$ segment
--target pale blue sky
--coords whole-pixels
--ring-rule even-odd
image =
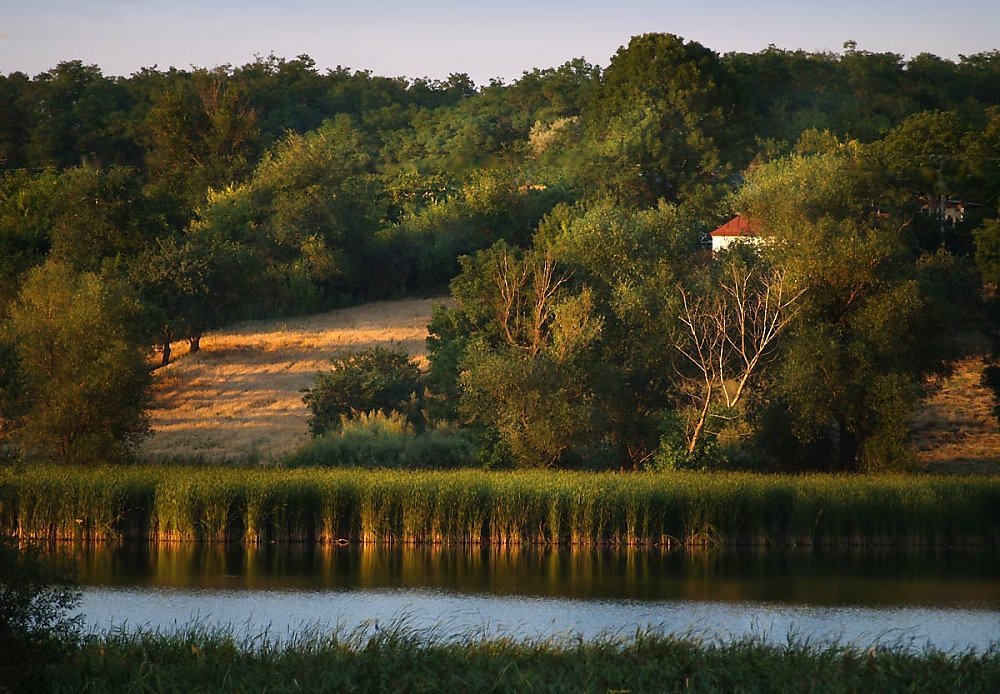
[[[78,59],[99,65],[106,75],[127,75],[143,67],[239,65],[271,52],[287,59],[306,52],[324,69],[341,65],[391,76],[445,78],[450,72],[466,72],[480,85],[497,76],[509,81],[534,67],[554,67],[580,55],[602,66],[635,33],[670,32],[699,42],[720,53],[757,51],[772,43],[782,48],[841,51],[843,42],[853,38],[863,50],[897,52],[909,57],[925,51],[949,58],[1000,48],[1000,3],[995,0],[839,0],[616,0],[594,1],[511,0],[487,4],[449,0],[124,0],[0,0],[0,74],[19,70],[34,76],[63,60]]]

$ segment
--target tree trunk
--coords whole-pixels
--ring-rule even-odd
[[[858,454],[860,449],[860,441],[859,437],[848,429],[844,421],[839,421],[838,426],[837,465],[839,470],[845,472],[859,472]]]
[[[687,448],[687,452],[690,456],[695,452],[703,430],[707,421],[713,395],[712,388],[709,387],[700,413],[690,437]]]
[[[165,329],[162,334],[162,356],[160,366],[162,367],[168,365],[170,361],[171,351],[171,332]]]

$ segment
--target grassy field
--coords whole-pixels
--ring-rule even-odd
[[[433,304],[448,301],[441,298],[374,303],[317,315],[282,320],[246,322],[205,336],[198,354],[186,354],[186,342],[173,345],[176,358],[170,365],[156,370],[151,425],[155,434],[143,445],[142,455],[149,460],[266,460],[291,452],[308,441],[307,410],[300,391],[312,385],[316,373],[329,368],[329,359],[339,352],[377,346],[402,348],[419,360],[425,360],[425,338]]]
[[[932,394],[927,398],[913,420],[913,438],[918,464],[927,471],[938,472],[1000,473],[1000,422],[993,416],[991,394],[980,382],[985,364],[982,358],[987,351],[984,346],[955,363],[953,373],[932,380]]]

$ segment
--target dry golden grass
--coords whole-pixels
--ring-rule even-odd
[[[951,374],[931,380],[932,393],[925,401],[912,422],[912,428],[918,464],[929,471],[955,472],[1000,473],[1000,424],[992,413],[992,393],[980,384],[988,348],[986,341],[978,338],[970,343],[967,355],[955,363]]]
[[[201,352],[187,355],[185,342],[173,345],[175,361],[155,372],[153,407],[150,412],[153,436],[143,444],[142,454],[150,459],[197,458],[212,460],[270,459],[291,451],[308,441],[308,410],[302,401],[302,390],[312,385],[316,373],[329,369],[329,359],[341,352],[375,346],[400,348],[425,363],[425,339],[433,305],[448,301],[443,298],[374,303],[317,315],[289,319],[246,322],[203,337]]]

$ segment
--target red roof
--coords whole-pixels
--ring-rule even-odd
[[[758,226],[742,215],[738,215],[709,234],[711,237],[722,236],[759,236],[759,230]]]

